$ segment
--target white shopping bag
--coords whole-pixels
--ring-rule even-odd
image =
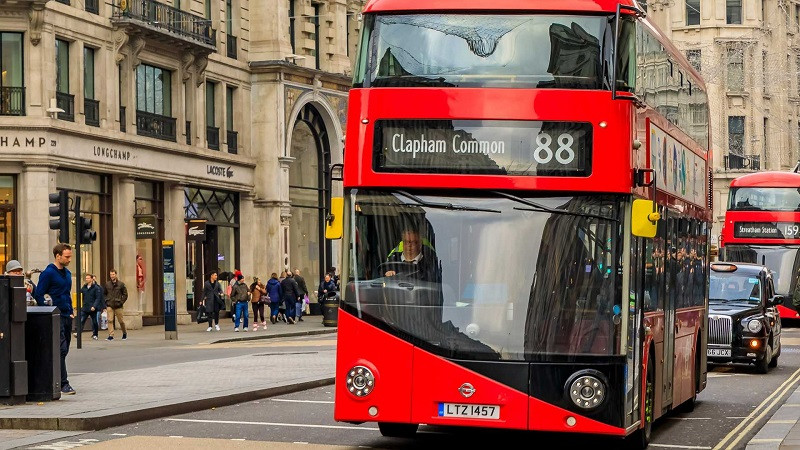
[[[102,330],[107,330],[108,326],[108,318],[107,313],[104,309],[98,316],[99,328]]]

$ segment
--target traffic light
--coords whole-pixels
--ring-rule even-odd
[[[97,232],[91,229],[92,225],[92,219],[81,215],[76,220],[76,232],[79,241],[78,244],[90,244],[97,239]]]
[[[63,190],[57,191],[59,192],[49,194],[49,202],[52,204],[49,208],[49,214],[51,218],[49,221],[49,228],[52,230],[59,230],[58,241],[62,243],[69,243],[69,218],[68,195],[67,191]]]

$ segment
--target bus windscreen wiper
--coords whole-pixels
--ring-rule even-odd
[[[446,209],[450,210],[473,211],[482,212],[501,213],[501,211],[492,209],[481,208],[477,208],[461,205],[456,205],[449,203],[432,202],[426,201],[414,195],[402,190],[395,191],[395,192],[416,202],[421,206]]]
[[[569,211],[555,208],[551,208],[523,198],[500,191],[492,191],[490,192],[515,201],[528,206],[531,208],[525,208],[515,207],[514,210],[527,211],[533,211],[548,212],[554,214],[569,215],[594,218],[616,222],[620,221],[617,219],[594,214]]]

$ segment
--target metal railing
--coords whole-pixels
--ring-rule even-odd
[[[201,17],[153,0],[114,0],[115,11],[112,19],[121,19],[125,18],[144,22],[153,27],[159,28],[196,41],[212,46],[216,45],[215,33],[211,21]]]
[[[65,112],[58,112],[58,119],[70,121],[74,121],[74,95],[66,93],[56,92],[56,101],[57,107],[63,110]]]
[[[228,152],[232,154],[238,154],[238,132],[234,131],[228,130],[226,134],[227,140],[227,144]]]
[[[25,87],[0,87],[0,115],[23,116],[25,115]]]
[[[760,155],[739,155],[734,153],[730,153],[724,157],[724,165],[726,170],[749,170],[756,171],[760,170]]]
[[[192,141],[191,136],[191,121],[187,120],[186,123],[186,143],[187,145],[191,145]]]
[[[176,142],[176,119],[174,118],[146,112],[137,110],[136,115],[137,134],[141,135],[169,141]]]
[[[99,116],[100,106],[100,102],[97,100],[85,98],[84,101],[84,105],[85,123],[88,125],[98,127],[100,126],[100,120]]]
[[[85,9],[88,13],[89,12],[96,14],[99,14],[99,0],[85,0]]]
[[[227,56],[230,58],[237,59],[237,38],[234,36],[228,34],[226,43],[227,49]]]
[[[127,126],[126,107],[124,106],[120,106],[119,109],[119,115],[120,131],[122,132],[126,132]]]
[[[219,139],[220,135],[219,132],[219,128],[215,127],[207,126],[206,129],[206,133],[207,145],[209,149],[219,150]]]

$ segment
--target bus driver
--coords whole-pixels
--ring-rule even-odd
[[[419,231],[410,227],[405,227],[402,233],[402,240],[387,256],[387,263],[409,263],[417,266],[416,277],[424,281],[438,281],[438,265],[435,253],[430,243],[422,239]],[[385,272],[385,276],[389,277],[397,275],[397,271],[390,269]]]

